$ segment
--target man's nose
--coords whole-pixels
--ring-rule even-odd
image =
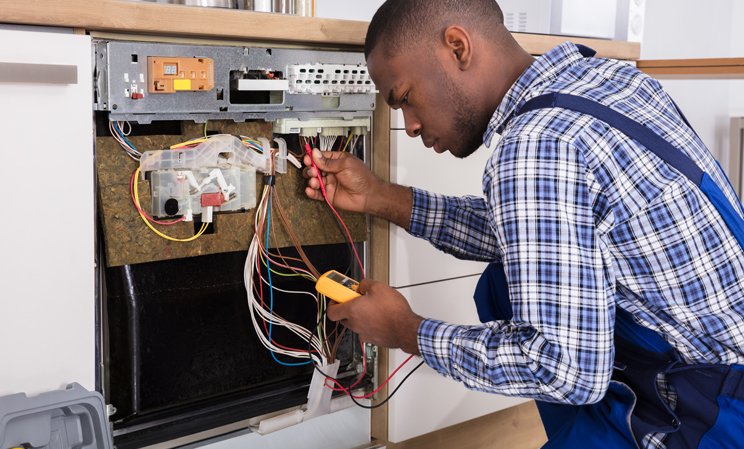
[[[422,126],[419,120],[410,112],[404,111],[404,117],[406,132],[411,138],[419,137],[421,133]]]

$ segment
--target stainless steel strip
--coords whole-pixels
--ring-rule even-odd
[[[14,63],[0,62],[0,82],[9,83],[56,84],[61,84],[74,85],[78,83],[78,69],[76,65],[27,64],[25,63]]]

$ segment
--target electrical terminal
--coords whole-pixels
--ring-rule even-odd
[[[288,157],[288,161],[298,169],[302,169],[302,165],[298,160],[296,157],[291,154],[289,154]]]
[[[344,136],[348,135],[348,128],[340,127],[323,127],[320,133],[321,136]]]
[[[348,136],[350,131],[356,135],[365,135],[371,127],[371,119],[368,117],[357,117],[350,120],[346,120],[339,118],[317,118],[308,120],[304,120],[289,118],[279,118],[274,121],[273,130],[274,134],[297,134],[299,129],[300,137],[315,137],[319,134],[322,136]]]

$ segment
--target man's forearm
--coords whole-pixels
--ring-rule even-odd
[[[409,229],[411,213],[413,202],[413,194],[411,188],[398,185],[393,183],[383,182],[377,191],[369,195],[366,212],[387,220],[405,229]]]

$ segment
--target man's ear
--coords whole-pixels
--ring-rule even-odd
[[[462,71],[468,70],[472,61],[473,44],[470,36],[461,26],[449,26],[444,33],[444,43],[451,54],[453,59],[457,64],[459,69]]]

